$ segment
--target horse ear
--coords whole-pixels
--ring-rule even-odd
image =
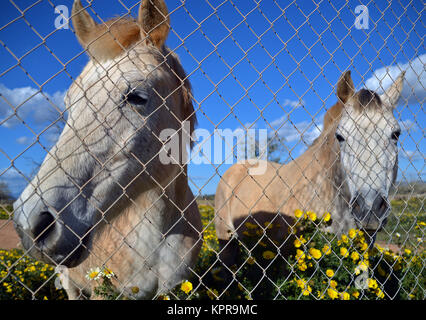
[[[351,76],[351,71],[349,70],[342,74],[337,84],[337,95],[340,100],[344,103],[352,96],[354,95],[355,91],[353,82]]]
[[[400,97],[402,92],[404,79],[405,77],[405,71],[403,71],[398,77],[392,85],[380,96],[382,103],[391,108],[394,108],[396,105],[396,103]]]
[[[97,26],[97,24],[84,8],[80,0],[75,0],[72,9],[72,21],[73,25],[77,38],[81,45],[85,48],[89,44],[92,39],[92,35]]]
[[[161,48],[165,42],[167,38],[169,32],[170,26],[170,19],[168,14],[168,10],[164,0],[142,0],[139,10],[138,20],[141,30],[141,38],[144,39],[145,38],[155,46]]]

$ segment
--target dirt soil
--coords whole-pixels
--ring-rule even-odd
[[[20,240],[14,228],[13,223],[12,221],[4,220],[0,220],[0,249],[4,249],[8,250],[16,248],[21,248]]]

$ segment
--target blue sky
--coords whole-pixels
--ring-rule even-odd
[[[426,51],[424,45],[424,10],[422,1],[413,1],[408,5],[397,2],[322,1],[317,5],[312,1],[300,1],[289,5],[287,1],[217,0],[168,0],[172,29],[166,44],[178,54],[193,86],[195,105],[197,109],[198,127],[212,132],[216,129],[259,128],[278,131],[288,152],[282,158],[289,159],[299,156],[320,132],[323,114],[336,102],[334,87],[342,71],[350,69],[357,89],[367,86],[381,92],[402,69],[408,70],[402,99],[395,112],[402,126],[399,180],[424,179],[424,124],[426,119],[423,104],[426,84],[425,75]],[[63,95],[88,61],[71,29],[55,29],[55,6],[66,5],[71,12],[72,0],[16,0],[0,2],[0,31],[0,179],[7,182],[16,197],[27,183],[22,175],[30,178],[36,163],[40,163],[59,134],[54,122],[63,107]],[[191,187],[195,193],[209,194],[214,193],[221,174],[225,172],[229,165],[190,165]],[[90,12],[97,22],[119,15],[137,15],[137,0],[93,0]],[[361,4],[367,5],[369,17],[369,28],[360,30],[355,27],[355,8]],[[22,104],[15,117],[12,108]]]

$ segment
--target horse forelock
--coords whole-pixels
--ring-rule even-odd
[[[361,89],[356,93],[354,97],[356,102],[354,106],[357,111],[364,111],[362,110],[367,109],[376,108],[381,109],[382,105],[382,101],[377,93],[371,90],[365,89]]]

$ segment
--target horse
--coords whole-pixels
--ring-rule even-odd
[[[89,55],[89,61],[67,91],[64,100],[68,114],[65,126],[57,142],[47,154],[37,173],[14,204],[14,224],[27,254],[46,263],[61,266],[60,279],[70,299],[99,299],[94,290],[98,284],[87,275],[88,271],[107,270],[116,291],[127,298],[148,299],[157,297],[188,278],[201,248],[201,217],[193,194],[189,188],[186,163],[179,160],[165,164],[160,159],[165,141],[161,136],[161,131],[173,129],[179,135],[183,134],[182,122],[190,123],[187,127],[192,133],[196,120],[192,99],[191,85],[177,56],[164,45],[171,26],[168,11],[164,0],[142,0],[137,18],[116,18],[98,25],[82,5],[80,0],[75,0],[72,9],[72,21],[77,39]]]
[[[294,214],[296,209],[313,211],[319,214],[330,213],[333,222],[325,230],[339,236],[352,228],[362,228],[374,243],[376,233],[385,225],[390,208],[388,196],[391,185],[395,182],[398,166],[398,152],[397,143],[401,128],[393,114],[393,110],[402,91],[404,76],[403,71],[387,91],[380,95],[373,91],[365,89],[355,92],[350,70],[346,71],[339,78],[336,92],[338,100],[325,114],[321,133],[301,156],[284,165],[266,160],[257,160],[267,162],[262,164],[253,160],[237,162],[224,173],[217,187],[215,198],[215,227],[220,246],[219,259],[228,269],[234,265],[238,256],[239,245],[238,240],[247,229],[247,222],[260,226],[274,241],[278,241],[280,252],[285,255],[292,251],[292,233],[296,220]],[[260,166],[267,168],[263,174],[251,175],[249,171]],[[268,228],[272,222],[274,228]]]

